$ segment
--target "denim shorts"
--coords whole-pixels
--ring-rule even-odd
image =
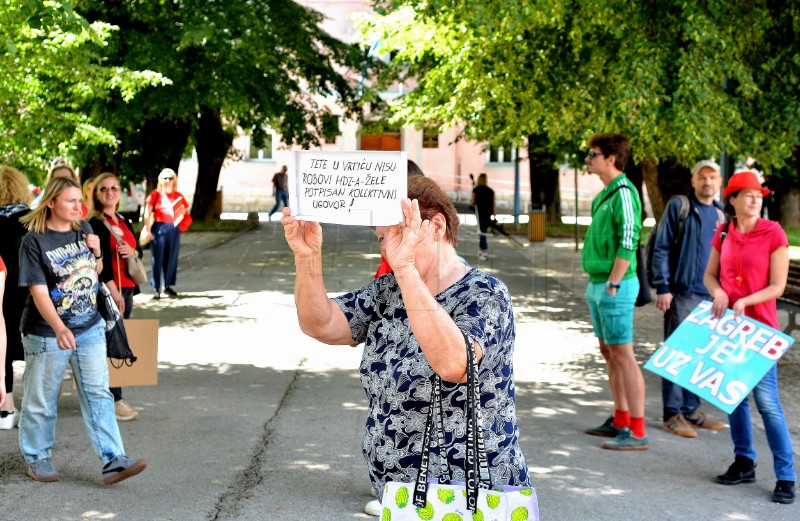
[[[634,306],[639,290],[639,281],[635,276],[621,281],[616,296],[611,296],[606,289],[605,282],[589,283],[586,292],[586,297],[592,319],[594,332],[596,337],[603,340],[606,345],[615,345],[633,342],[633,318]]]

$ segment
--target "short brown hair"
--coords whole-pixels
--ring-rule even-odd
[[[29,205],[33,198],[28,186],[28,180],[25,175],[15,168],[5,165],[0,165],[0,206],[6,206],[14,204],[22,204]]]
[[[446,222],[446,240],[455,247],[458,242],[458,228],[459,222],[457,212],[451,200],[433,179],[422,176],[413,176],[408,178],[408,198],[418,200],[422,220],[430,220],[438,214],[442,214]]]
[[[589,147],[598,147],[606,158],[611,155],[615,155],[615,162],[614,167],[623,172],[630,156],[631,147],[630,143],[626,137],[620,134],[595,134],[590,139],[588,143]]]

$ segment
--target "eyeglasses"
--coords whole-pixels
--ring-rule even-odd
[[[603,152],[598,152],[593,150],[589,150],[586,155],[586,159],[591,160],[598,156],[604,156]]]
[[[162,178],[162,181],[170,181],[174,180],[174,177],[166,177]]]
[[[116,192],[120,191],[120,187],[115,185],[116,186],[103,186],[99,187],[99,191],[102,193],[106,193],[108,191]]]

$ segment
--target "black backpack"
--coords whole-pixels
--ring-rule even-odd
[[[648,284],[651,288],[655,288],[654,282],[653,261],[654,247],[659,225],[661,220],[653,228],[646,242],[645,249],[645,260],[647,272],[647,280]],[[678,199],[680,203],[678,230],[671,246],[674,247],[680,243],[683,237],[685,222],[689,214],[691,206],[688,196],[684,195],[678,195],[673,197]]]

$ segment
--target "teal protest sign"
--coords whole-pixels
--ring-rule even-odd
[[[644,367],[692,392],[728,413],[732,412],[791,345],[795,339],[783,333],[744,315],[736,315],[729,309],[721,318],[714,318],[711,314],[711,302],[702,301],[653,355]]]

